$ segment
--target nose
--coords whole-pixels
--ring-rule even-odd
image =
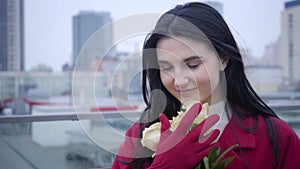
[[[174,81],[175,85],[174,83],[176,89],[181,90],[179,89],[183,89],[188,85],[189,81],[189,76],[186,71],[176,71],[178,72],[174,74]]]

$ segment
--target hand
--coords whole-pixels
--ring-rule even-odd
[[[199,163],[200,163],[204,156],[206,156],[211,148],[217,143],[211,144],[218,136],[220,134],[219,130],[215,130],[206,136],[202,135],[215,124],[219,119],[219,115],[211,115],[197,126],[191,131],[187,134],[188,131],[192,123],[195,118],[199,113],[201,109],[201,104],[194,104],[191,108],[186,114],[176,129],[173,133],[170,130],[170,125],[169,121],[165,115],[161,114],[159,118],[162,124],[161,131],[161,136],[159,144],[157,149],[156,154],[150,169],[182,169],[187,168],[187,169],[195,167]]]

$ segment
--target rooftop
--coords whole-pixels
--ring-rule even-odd
[[[285,2],[285,9],[292,8],[293,7],[300,6],[300,0],[295,0],[291,1]]]

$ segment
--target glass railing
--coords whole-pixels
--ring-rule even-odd
[[[72,114],[25,115],[13,116],[0,116],[0,145],[1,149],[0,154],[0,168],[11,169],[51,169],[55,168],[64,169],[77,169],[100,168],[109,168],[111,165],[118,147],[121,143],[126,130],[136,120],[140,113],[134,112],[124,112],[120,113],[112,112],[100,114],[94,113]]]
[[[107,112],[105,113],[87,113],[78,115],[74,113],[62,114],[29,115],[9,116],[0,116],[0,168],[7,169],[51,169],[55,168],[64,169],[79,169],[102,168],[110,168],[114,159],[114,155],[123,139],[124,132],[139,116],[139,112],[126,112],[122,113],[116,112]],[[289,106],[272,106],[282,119],[286,121],[295,131],[300,137],[300,105]]]
[[[275,107],[274,109],[273,107],[273,111],[275,109],[276,112],[278,116],[289,124],[294,130],[298,136],[299,138],[300,136],[300,105],[296,105],[294,106],[281,106],[283,107],[278,106],[277,109],[278,107],[277,112]]]

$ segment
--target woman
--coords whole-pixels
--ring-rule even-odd
[[[272,111],[258,96],[245,76],[242,58],[234,38],[222,16],[213,8],[203,3],[193,2],[182,5],[179,5],[162,15],[153,31],[145,40],[143,55],[143,96],[147,107],[140,120],[127,130],[125,141],[120,147],[112,168],[165,168],[192,168],[197,165],[213,146],[219,146],[223,151],[235,144],[240,145],[226,155],[236,157],[226,168],[249,168],[253,169],[266,168],[300,168],[300,162],[299,158],[300,142],[295,132]],[[169,119],[176,116],[182,104],[191,100],[195,100],[204,103],[209,103],[210,107],[209,117],[203,122],[186,135],[187,130],[201,109],[201,105],[195,104],[186,114],[175,132],[171,133]],[[158,121],[162,122],[161,131],[161,138],[154,156],[152,151],[142,146],[140,142],[143,130]],[[217,123],[216,129],[206,136],[201,134]]]

